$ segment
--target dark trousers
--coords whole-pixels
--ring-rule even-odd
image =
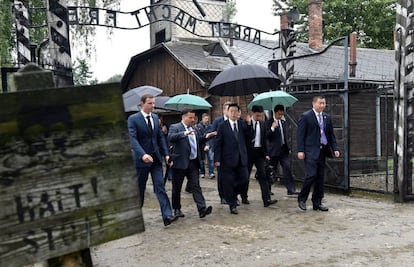
[[[146,184],[148,179],[148,174],[151,173],[152,180],[153,184],[153,188],[154,192],[157,197],[160,207],[163,219],[164,218],[172,216],[172,212],[171,208],[170,201],[166,192],[164,183],[163,174],[162,164],[155,155],[154,158],[154,162],[148,167],[136,167],[138,178],[138,185],[140,196],[141,204],[141,208],[144,203],[144,197],[146,188]]]
[[[247,166],[243,166],[239,165],[233,168],[224,166],[220,166],[220,175],[222,175],[222,187],[224,198],[231,208],[237,206],[237,194],[242,191],[248,179],[248,173]]]
[[[191,160],[187,169],[178,169],[172,168],[172,205],[173,209],[181,209],[181,193],[184,177],[187,177],[187,185],[191,188],[193,199],[197,206],[198,211],[200,211],[206,207],[205,200],[201,188],[199,178],[199,169],[197,163],[198,159],[193,159],[195,160]]]
[[[221,167],[218,167],[217,170],[217,188],[219,195],[220,199],[225,199],[225,197],[223,191],[223,181]]]
[[[264,203],[268,202],[271,199],[270,194],[270,182],[269,178],[266,174],[266,171],[265,166],[266,162],[264,153],[262,149],[251,149],[250,151],[249,149],[248,162],[248,176],[250,177],[253,166],[254,165],[255,165],[257,172],[257,179],[259,183],[261,191],[262,199]],[[247,194],[249,183],[249,179],[247,183],[247,188],[244,188],[244,193],[243,191],[241,195],[243,199],[244,196],[247,198]]]
[[[288,154],[282,153],[280,156],[276,157],[271,157],[270,159],[270,163],[273,167],[277,167],[278,164],[280,164],[282,168],[283,174],[282,178],[282,182],[285,186],[288,192],[295,192],[296,190],[295,182],[294,181],[291,170],[291,163]]]
[[[306,154],[305,157],[306,176],[303,182],[301,191],[298,196],[298,201],[302,201],[306,202],[308,198],[312,185],[314,186],[314,190],[312,195],[312,199],[313,205],[320,205],[322,200],[324,196],[324,180],[325,158],[325,153],[321,149],[319,158],[316,160],[307,159]]]

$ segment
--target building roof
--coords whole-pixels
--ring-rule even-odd
[[[280,49],[269,49],[247,42],[234,40],[233,45],[221,50],[212,44],[217,42],[195,39],[191,40],[172,41],[160,44],[146,51],[131,58],[130,62],[122,80],[121,85],[125,89],[135,69],[135,62],[142,60],[149,57],[154,53],[158,53],[163,50],[169,53],[193,75],[203,84],[209,84],[215,75],[210,75],[210,73],[216,74],[225,69],[235,65],[234,60],[239,64],[259,64],[267,67],[270,60],[275,60],[280,59]],[[329,81],[342,80],[344,71],[344,56],[345,52],[343,46],[331,46],[322,53],[317,53],[309,48],[307,43],[297,43],[294,56],[311,55],[315,55],[294,60],[294,80],[303,81]],[[349,81],[364,82],[386,83],[394,81],[394,64],[395,52],[392,50],[382,50],[362,48],[357,48],[357,54],[356,77],[349,77]],[[227,48],[234,58],[233,62],[229,55],[221,54],[222,51],[226,51]],[[211,51],[215,51],[215,55],[210,55]],[[273,43],[273,47],[278,46]]]

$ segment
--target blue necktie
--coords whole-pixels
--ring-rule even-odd
[[[318,115],[318,121],[320,129],[321,138],[320,139],[320,143],[324,145],[327,145],[327,140],[324,128],[324,124],[323,122],[322,115],[320,112]]]
[[[197,147],[195,134],[189,134],[188,136],[191,150],[190,155],[190,160],[192,160],[196,158],[197,156]],[[187,130],[191,131],[192,129],[192,127],[188,127]]]

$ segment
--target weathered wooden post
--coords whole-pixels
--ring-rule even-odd
[[[119,84],[106,84],[97,86],[24,90],[27,84],[37,84],[26,68],[15,77],[16,92],[0,94],[0,185],[0,266],[14,267],[53,259],[69,261],[74,259],[75,263],[85,249],[112,240],[143,231],[144,227],[139,201],[135,172],[132,159]],[[84,262],[83,266],[92,265]]]

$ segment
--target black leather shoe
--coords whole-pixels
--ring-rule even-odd
[[[170,224],[178,219],[178,217],[174,216],[170,216],[165,218],[164,217],[163,223],[164,221],[164,226],[166,226],[170,225]]]
[[[211,214],[212,210],[212,206],[208,206],[207,208],[203,208],[199,213],[199,217],[202,218],[203,218],[207,215]]]
[[[243,198],[245,199],[242,199],[242,203],[248,205],[250,204],[249,200],[247,198]]]
[[[299,201],[298,204],[298,206],[301,210],[306,211],[307,210],[306,205],[307,204],[303,201]]]
[[[289,191],[288,190],[287,195],[297,195],[300,193],[296,191]]]
[[[174,215],[177,217],[185,217],[185,216],[180,209],[175,209],[174,211]]]
[[[269,207],[269,206],[277,203],[279,201],[277,200],[273,199],[275,200],[271,200],[264,202],[264,207]]]
[[[230,208],[231,215],[232,214],[236,214],[237,216],[238,212],[238,211],[236,207],[234,207]]]
[[[327,211],[329,210],[328,207],[325,206],[321,204],[319,205],[313,205],[313,210]]]

